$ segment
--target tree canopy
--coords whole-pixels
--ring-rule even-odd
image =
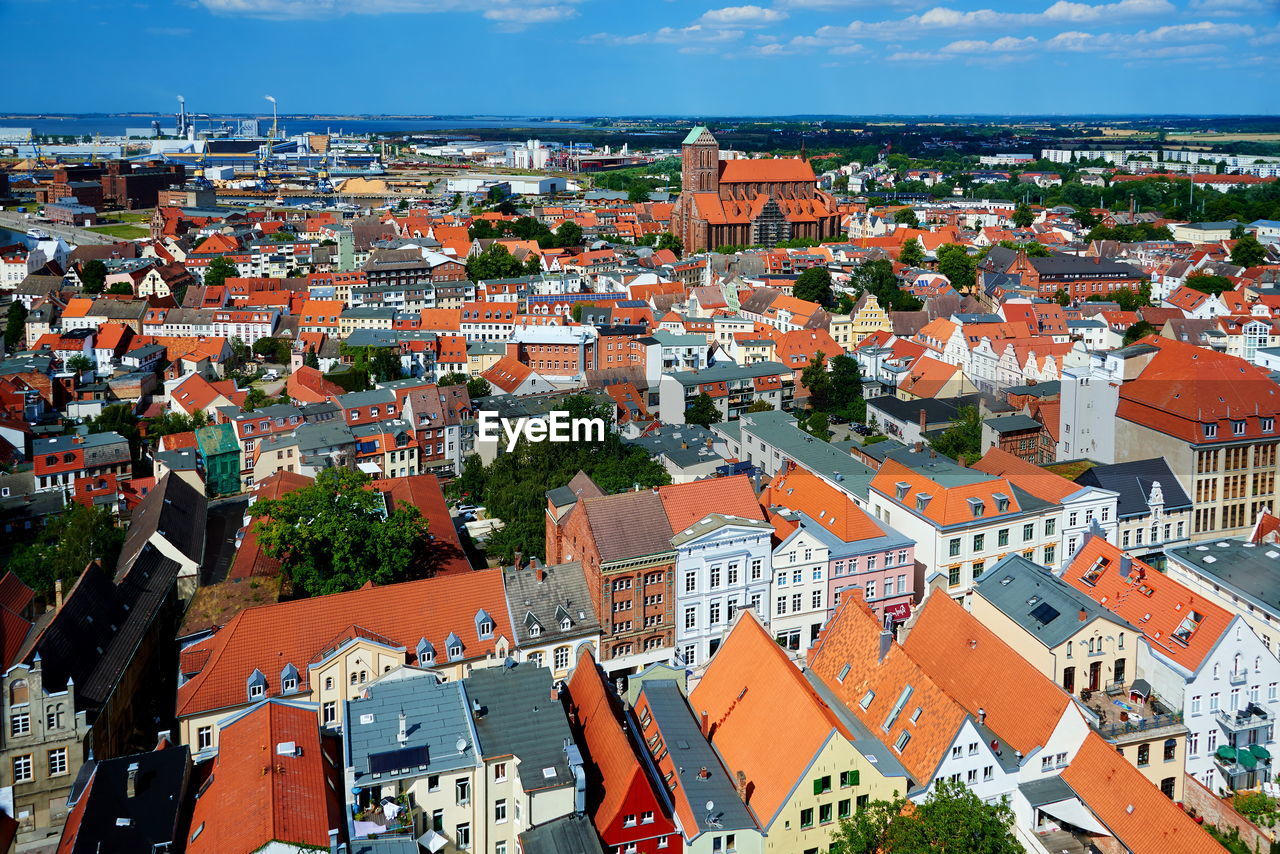
[[[898,224],[903,224],[914,229],[919,227],[919,220],[914,210],[909,207],[905,207],[894,212],[894,222]]]
[[[214,258],[206,267],[202,282],[206,286],[210,287],[223,285],[226,279],[237,275],[236,267],[220,255]]]
[[[9,306],[6,312],[6,323],[4,331],[4,345],[6,350],[14,350],[18,343],[23,340],[25,332],[25,323],[29,312],[22,301],[15,299]]]
[[[608,494],[630,489],[635,483],[644,488],[670,483],[666,471],[640,447],[623,443],[616,432],[607,429],[603,441],[557,442],[529,442],[522,437],[512,453],[501,453],[486,467],[476,454],[467,458],[461,475],[451,488],[454,495],[485,507],[490,517],[501,519],[504,527],[492,534],[485,545],[489,555],[509,562],[517,550],[525,556],[545,557],[546,489],[567,484],[579,470],[584,471]],[[560,407],[573,417],[602,418],[612,424],[613,410],[609,404],[598,404],[585,394],[565,397]]]
[[[953,459],[959,460],[963,457],[968,462],[976,461],[981,455],[982,429],[982,418],[978,409],[973,406],[964,406],[959,409],[955,423],[930,442],[931,447],[940,453]]]
[[[722,414],[712,399],[707,393],[703,392],[696,397],[686,410],[685,415],[686,423],[707,427],[714,423],[719,423],[722,419]]]
[[[1267,255],[1266,249],[1253,234],[1245,234],[1237,240],[1230,253],[1231,261],[1235,265],[1247,268],[1258,266],[1265,262]]]
[[[952,286],[961,293],[972,293],[976,286],[975,260],[969,255],[964,246],[957,244],[945,244],[936,250],[937,263],[938,271],[947,277]]]
[[[871,293],[877,300],[885,311],[914,311],[923,308],[923,303],[918,298],[902,289],[898,280],[894,274],[892,262],[886,259],[879,259],[861,265],[855,269],[851,277],[851,283],[854,288]]]
[[[834,305],[834,297],[830,272],[823,266],[807,268],[799,276],[793,286],[793,295],[798,299],[806,300],[827,307]]]
[[[86,261],[81,267],[79,277],[85,293],[90,294],[97,294],[102,292],[104,288],[107,269],[103,261],[97,258]]]
[[[1016,206],[1012,217],[1012,221],[1015,226],[1021,228],[1026,228],[1031,226],[1035,219],[1035,215],[1027,204],[1021,203]]]
[[[91,561],[100,560],[108,572],[112,571],[125,538],[125,531],[115,526],[113,516],[104,508],[90,508],[72,501],[59,515],[52,517],[31,542],[17,545],[8,562],[8,567],[37,594],[46,595],[52,592],[56,581],[61,580],[66,586],[75,581]]]
[[[514,257],[504,245],[495,243],[490,245],[480,253],[466,261],[467,276],[474,281],[511,278],[517,277],[525,274],[525,264]]]
[[[1202,274],[1189,275],[1185,281],[1187,287],[1215,296],[1219,294],[1233,289],[1233,284],[1227,276]]]
[[[940,779],[923,802],[908,808],[906,799],[878,800],[864,806],[847,819],[843,819],[833,837],[832,854],[986,854],[1023,854],[1024,849],[1012,832],[1014,814],[1005,800],[990,804],[985,803],[966,785],[958,781]]]
[[[900,252],[899,261],[905,265],[910,266],[919,266],[924,262],[925,258],[923,249],[918,239],[914,237],[904,243]]]
[[[400,506],[386,515],[382,495],[367,488],[371,478],[355,470],[338,467],[321,470],[314,483],[274,499],[259,499],[253,509],[259,544],[266,555],[281,562],[283,571],[298,591],[313,596],[355,590],[367,582],[382,585],[429,575],[424,567],[427,551],[421,548],[427,533],[427,524],[415,506]]]

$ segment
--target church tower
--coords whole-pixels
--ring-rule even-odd
[[[682,192],[687,193],[709,192],[719,194],[719,154],[718,143],[706,126],[697,126],[691,130],[682,142]]]

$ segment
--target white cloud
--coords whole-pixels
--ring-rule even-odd
[[[1269,11],[1274,11],[1275,5],[1271,0],[1192,0],[1188,8],[1195,13],[1222,16],[1236,16],[1265,13]]]
[[[886,57],[887,60],[893,62],[932,62],[948,60],[953,58],[936,53],[917,51],[909,51],[905,52],[896,52]]]
[[[789,17],[787,13],[780,10],[753,5],[743,5],[710,10],[703,14],[699,20],[701,24],[713,27],[743,27],[748,28],[768,26],[782,21]]]
[[[589,43],[603,43],[617,45],[631,45],[657,43],[678,45],[697,44],[725,43],[738,40],[745,34],[743,30],[720,29],[704,27],[700,23],[681,28],[665,27],[652,32],[623,36],[603,32],[594,34],[582,40]]]
[[[567,5],[527,0],[489,0],[483,9],[466,0],[199,0],[200,4],[216,14],[280,20],[334,18],[349,15],[420,14],[450,12],[480,13],[486,19],[497,22],[507,29],[517,29],[529,24],[560,20],[572,16],[576,12]]]
[[[952,42],[940,49],[944,53],[967,54],[1004,53],[1029,50],[1040,43],[1035,37],[1028,36],[1024,38],[1004,37],[992,41],[976,40],[963,40]]]

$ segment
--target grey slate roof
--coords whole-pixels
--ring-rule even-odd
[[[676,779],[675,797],[684,799],[689,803],[697,828],[685,828],[686,838],[705,832],[731,831],[757,828],[756,822],[739,797],[735,786],[721,762],[719,755],[704,737],[676,681],[663,679],[644,682],[639,695],[647,699],[650,711],[673,761]],[[699,776],[701,768],[706,768],[709,774],[705,779]],[[715,805],[709,815],[705,805],[709,801]]]
[[[401,678],[379,680],[367,689],[367,697],[347,701],[345,735],[347,758],[354,771],[355,784],[364,786],[459,769],[478,765],[477,739],[462,682],[439,682],[434,674],[401,670]],[[380,772],[377,778],[371,769],[377,763],[395,763],[399,756],[411,765]],[[400,713],[405,715],[407,738],[403,744],[398,741]],[[457,746],[460,740],[466,742],[462,753]],[[412,753],[398,754],[402,750]]]
[[[1092,467],[1074,479],[1079,486],[1092,486],[1119,493],[1117,512],[1120,518],[1145,515],[1151,511],[1146,501],[1154,484],[1159,483],[1163,494],[1165,511],[1177,511],[1190,509],[1191,501],[1168,466],[1164,457]]]
[[[545,567],[544,580],[537,579],[539,567],[534,565],[518,569],[514,567],[504,568],[504,585],[511,622],[516,635],[517,647],[529,643],[550,643],[561,637],[572,638],[600,631],[600,626],[581,564],[573,562]],[[571,622],[569,630],[561,630],[561,620],[566,614]],[[529,633],[535,622],[540,631],[536,638]]]
[[[572,745],[572,737],[563,705],[553,694],[552,672],[547,668],[509,661],[507,665],[474,670],[464,681],[465,691],[474,709],[476,703],[481,708],[474,722],[484,757],[510,756],[518,757],[521,784],[527,793],[575,785],[565,744]]]
[[[1004,433],[1028,430],[1039,430],[1044,426],[1034,419],[1024,414],[1015,414],[985,419],[984,423],[998,433]]]
[[[1221,539],[1166,550],[1168,558],[1191,568],[1199,574],[1242,596],[1275,612],[1280,612],[1280,546],[1266,543],[1254,544],[1236,539]]]
[[[189,559],[197,563],[202,562],[205,536],[207,500],[204,494],[180,477],[167,473],[139,504],[132,516],[117,568],[116,583],[120,583],[131,570],[141,551],[152,535],[158,533]]]
[[[671,551],[670,540],[672,533],[661,499],[654,490],[641,490],[586,500],[582,504],[595,537],[602,562],[642,557]]]
[[[591,819],[581,813],[573,813],[533,827],[518,836],[523,854],[604,854],[604,850]]]
[[[987,569],[974,585],[974,591],[1050,649],[1055,648],[1096,619],[1104,619],[1135,631],[1139,630],[1043,568],[1016,553],[1003,558]]]

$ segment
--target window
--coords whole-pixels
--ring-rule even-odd
[[[1199,694],[1191,697],[1190,706],[1190,715],[1198,715],[1201,711],[1201,702],[1202,698]]]
[[[868,580],[865,585],[865,598],[870,601],[876,597],[876,582],[873,580]]]
[[[973,535],[973,549],[975,552],[982,551],[985,546],[985,534],[979,534]]]
[[[860,772],[857,770],[845,771],[840,772],[840,787],[845,788],[858,785]]]
[[[1139,744],[1137,751],[1137,765],[1140,767],[1150,764],[1150,744]]]
[[[1164,743],[1163,747],[1162,758],[1165,762],[1173,761],[1176,756],[1177,743],[1176,739],[1167,739]]]
[[[837,817],[842,819],[851,817],[852,802],[850,799],[839,800],[837,807]]]
[[[802,594],[797,593],[792,595],[791,604],[791,608],[793,612],[800,612],[802,609]]]
[[[1209,712],[1215,712],[1219,710],[1219,694],[1215,692],[1210,694],[1209,699]]]
[[[1008,546],[1009,542],[1009,529],[1000,529],[997,534],[997,545],[1000,547]]]
[[[197,746],[198,750],[209,749],[212,745],[212,726],[204,726],[197,729]]]
[[[983,781],[992,781],[994,774],[994,766],[989,765],[983,767]]]
[[[470,799],[470,781],[466,778],[458,778],[455,782],[456,805],[464,805],[469,803]]]
[[[953,538],[949,540],[949,555],[954,558],[960,554],[961,546],[961,538]]]
[[[12,762],[13,768],[13,779],[14,783],[31,781],[33,778],[33,769],[32,756],[28,754],[15,757]]]
[[[653,823],[655,820],[655,816],[653,811],[646,811],[641,814],[641,823],[644,824]]]
[[[763,560],[759,558],[753,558],[750,563],[751,580],[760,580],[762,576]]]
[[[960,582],[960,566],[953,566],[948,568],[948,582],[950,587],[958,586]]]
[[[801,828],[808,828],[813,826],[814,822],[814,810],[811,808],[806,808],[801,810],[800,817],[800,824]]]
[[[1034,523],[1029,523],[1022,526],[1022,538],[1024,542],[1029,541],[1034,538]]]
[[[507,805],[505,799],[498,799],[494,805],[494,822],[498,824],[505,823],[507,819]]]
[[[827,824],[833,821],[833,805],[830,803],[819,805],[819,823]]]
[[[685,573],[685,592],[696,592],[697,588],[697,576],[696,572],[690,571]]]
[[[829,793],[832,789],[832,779],[830,775],[826,775],[822,777],[814,779],[813,783],[814,795]]]
[[[897,739],[894,746],[896,751],[900,753],[905,749],[911,739],[911,735],[906,729],[902,730]]]
[[[1056,525],[1056,520],[1051,518],[1045,520],[1045,536],[1054,536]]]
[[[811,603],[811,607],[814,609],[818,609],[822,608],[822,590],[816,590],[812,592]]]
[[[336,702],[331,701],[323,703],[322,710],[322,723],[325,725],[332,725],[336,720]]]
[[[780,615],[785,615],[787,612],[787,597],[784,595],[777,597],[776,606],[776,613]]]
[[[53,731],[63,729],[63,706],[59,703],[58,705],[48,708],[46,712],[46,730]]]
[[[1046,545],[1044,548],[1044,561],[1046,565],[1052,565],[1056,560],[1056,545]]]
[[[58,748],[48,751],[48,767],[50,776],[58,776],[66,774],[68,770],[67,759],[67,748]]]
[[[332,690],[334,686],[334,680],[332,676],[326,676],[324,682],[324,688],[327,690]]]
[[[570,650],[569,646],[563,646],[555,649],[553,655],[554,669],[559,670],[563,670],[567,668],[569,664]]]
[[[718,602],[712,602],[709,606],[709,624],[714,626],[719,624],[721,620],[721,604]]]
[[[713,565],[709,571],[709,585],[710,589],[714,590],[719,588],[721,584],[721,568],[717,565]]]
[[[470,849],[471,838],[471,829],[469,823],[463,823],[456,826],[455,841],[456,847],[460,850]]]
[[[20,736],[27,735],[30,731],[30,715],[27,713],[14,714],[11,718],[11,734],[14,736]]]

